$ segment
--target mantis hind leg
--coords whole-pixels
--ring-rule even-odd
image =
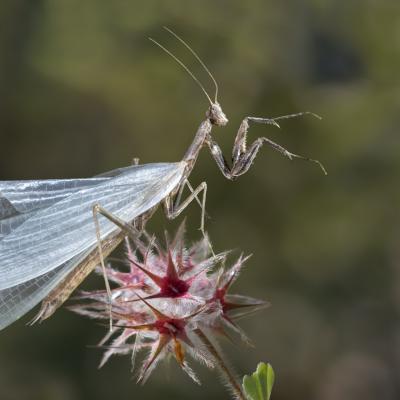
[[[97,265],[101,262],[106,288],[110,289],[105,271],[104,260],[121,242],[127,236],[133,238],[137,238],[140,234],[146,221],[154,212],[154,210],[150,210],[133,221],[133,226],[126,223],[111,213],[104,209],[99,204],[93,205],[93,213],[98,241],[98,247],[94,249],[82,259],[80,263],[43,299],[39,312],[31,322],[32,324],[38,321],[42,321],[48,318],[69,298],[71,294]],[[99,243],[100,231],[98,221],[98,214],[101,214],[119,227],[121,231],[102,239]],[[106,290],[111,304],[111,290]]]
[[[98,249],[99,257],[102,270],[109,303],[110,329],[112,332],[112,295],[110,285],[107,276],[102,246],[100,226],[98,218],[98,214],[102,215],[108,219],[116,225],[128,236],[136,239],[140,233],[136,228],[122,220],[118,217],[113,214],[100,206],[99,204],[95,204],[92,209],[93,213],[93,217],[95,226]]]

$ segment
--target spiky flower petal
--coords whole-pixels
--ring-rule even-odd
[[[183,223],[172,240],[168,240],[164,250],[154,238],[145,234],[145,239],[137,239],[133,245],[126,241],[127,268],[123,271],[117,269],[110,265],[106,268],[108,278],[114,285],[112,292],[112,308],[113,330],[107,333],[98,345],[107,348],[100,365],[104,365],[112,355],[131,353],[133,365],[137,353],[143,350],[148,351],[138,372],[138,381],[144,383],[159,362],[168,355],[172,355],[181,367],[196,383],[200,382],[188,363],[186,354],[212,368],[221,363],[221,357],[215,357],[216,352],[210,351],[210,344],[200,340],[203,330],[208,335],[229,337],[229,330],[236,331],[245,342],[249,343],[249,339],[235,321],[239,318],[266,306],[266,302],[243,296],[227,294],[238,277],[244,264],[250,258],[242,256],[229,268],[224,267],[228,252],[211,256],[207,237],[186,249],[184,241],[185,228]],[[76,298],[80,301],[69,308],[82,315],[99,320],[107,320],[109,316],[108,299],[106,291],[81,292]]]

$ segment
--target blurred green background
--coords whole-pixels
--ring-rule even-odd
[[[256,343],[256,349],[226,345],[225,350],[240,375],[254,371],[257,361],[270,361],[277,374],[273,400],[341,400],[398,399],[400,395],[400,216],[400,143],[400,4],[397,0],[333,1],[240,1],[152,1],[1,1],[0,7],[0,179],[86,177],[130,163],[135,156],[142,162],[173,161],[181,159],[206,111],[206,99],[190,78],[163,52],[146,39],[151,35],[181,57],[212,92],[210,81],[189,53],[161,28],[165,24],[180,33],[202,57],[220,83],[220,101],[230,121],[227,127],[214,130],[214,137],[229,156],[237,128],[244,116],[275,116],[309,109],[325,117],[322,122],[308,117],[283,122],[281,131],[269,126],[252,126],[250,139],[265,135],[297,153],[320,159],[329,171],[327,178],[312,164],[287,160],[267,147],[263,148],[250,172],[233,183],[223,178],[207,151],[203,151],[191,179],[193,185],[205,179],[209,184],[207,228],[217,251],[233,248],[254,254],[234,288],[236,292],[270,300],[272,307],[240,323]],[[204,385],[196,387],[174,364],[160,367],[143,388],[133,382],[128,358],[113,358],[101,371],[96,368],[102,352],[86,346],[96,344],[107,329],[63,309],[40,326],[26,327],[29,315],[0,333],[0,400],[176,398],[180,399],[229,398],[215,374],[195,365]],[[187,211],[190,239],[198,240],[199,208],[194,205]],[[174,230],[180,220],[170,224],[159,211],[149,226],[150,231]]]

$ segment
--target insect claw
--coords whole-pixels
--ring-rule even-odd
[[[281,129],[280,125],[276,122],[277,121],[272,120],[272,125],[276,126],[277,128]]]
[[[322,116],[319,115],[315,113],[307,111],[306,113],[320,120],[322,120]]]

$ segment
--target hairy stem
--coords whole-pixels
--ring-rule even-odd
[[[194,330],[194,331],[197,336],[213,357],[218,367],[223,375],[225,376],[227,383],[238,400],[246,400],[241,387],[230,368],[228,366],[224,361],[221,355],[217,350],[213,344],[208,338],[203,331],[198,328]]]

